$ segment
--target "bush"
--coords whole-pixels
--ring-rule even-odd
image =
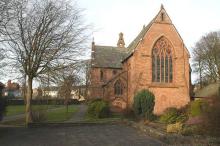
[[[94,100],[88,103],[88,108],[87,115],[88,113],[89,117],[96,118],[104,118],[108,117],[110,113],[109,104],[105,101],[104,101],[101,99],[97,99],[95,100]]]
[[[36,110],[32,110],[31,115],[32,113],[32,118],[33,122],[44,122],[47,120],[47,116],[46,112],[47,114],[46,110],[42,109],[34,109]]]
[[[123,117],[127,119],[133,120],[137,119],[136,118],[135,114],[133,110],[129,108],[126,108],[123,112]]]
[[[204,123],[202,124],[203,128],[204,130],[205,128],[205,133],[209,135],[216,136],[220,136],[220,123],[219,125],[220,121],[220,97],[215,97],[217,98],[213,98],[213,101],[208,110],[204,112],[203,116],[204,118]]]
[[[183,129],[181,130],[181,134],[186,136],[193,135],[198,134],[196,135],[201,135],[203,133],[202,128],[200,125],[192,125],[190,126],[183,126]]]
[[[5,98],[2,97],[0,93],[0,122],[2,120],[4,115],[6,112],[6,104],[7,106]]]
[[[180,133],[181,132],[183,128],[183,124],[179,122],[178,122],[174,124],[168,124],[167,127],[166,132],[169,133]]]
[[[149,120],[153,120],[154,118],[153,111],[155,103],[155,98],[153,93],[148,90],[145,89],[137,93],[137,95],[135,95],[134,99],[134,103],[133,105],[135,114],[139,116],[144,117]]]
[[[193,117],[198,116],[199,116],[208,109],[208,103],[206,101],[199,99],[200,100],[196,100],[190,103],[189,112],[189,116]]]
[[[187,112],[186,114],[185,110],[179,110],[175,108],[171,107],[173,108],[167,108],[164,113],[160,118],[160,120],[162,123],[171,124],[179,122],[183,122],[187,120],[188,119]]]

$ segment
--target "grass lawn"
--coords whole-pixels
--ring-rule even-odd
[[[6,109],[6,116],[10,116],[19,114],[23,114],[25,111],[25,106],[23,105],[9,105],[11,106],[7,106]]]
[[[25,105],[9,105],[8,107],[7,105],[6,112],[6,116],[11,116],[20,114],[24,114],[25,112]],[[55,107],[60,107],[63,105],[33,105],[33,109],[37,108],[41,107],[40,108],[46,109],[57,108]]]
[[[95,118],[91,117],[87,114],[85,118],[85,121],[88,122],[95,122],[100,123],[105,122],[103,123],[108,122],[110,122],[119,121],[123,119],[123,115],[119,113],[113,113],[107,118]]]
[[[66,108],[65,106],[62,108],[56,109],[58,110],[49,111],[47,114],[47,122],[62,122],[70,119],[77,110],[77,107],[74,105],[70,105],[68,108],[68,112],[66,112]]]
[[[46,121],[44,122],[63,122],[70,119],[78,109],[77,106],[73,105],[69,105],[68,112],[67,114],[66,110],[66,106],[62,105],[59,105],[59,108],[50,110],[51,111],[47,111],[47,109],[46,105],[36,105],[38,106],[34,106],[33,109],[35,109],[40,108],[42,111],[42,107],[45,108],[46,117]],[[25,125],[25,118],[21,118],[19,119],[13,120],[11,121],[3,122],[0,124],[9,125],[17,125],[21,126]],[[21,109],[24,108],[24,105],[23,107],[21,106],[19,107],[18,105],[17,109]],[[50,108],[52,108],[51,106]],[[21,111],[23,110],[19,110]]]

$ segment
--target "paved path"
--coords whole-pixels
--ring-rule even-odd
[[[83,121],[87,110],[87,105],[81,104],[79,105],[77,105],[78,111],[75,113],[74,114],[72,118],[69,120],[65,122],[71,123]]]
[[[122,124],[118,125],[97,125],[83,126],[61,127],[55,127],[25,128],[0,128],[0,145],[5,146],[157,146],[164,145],[159,141],[147,136],[133,128]]]

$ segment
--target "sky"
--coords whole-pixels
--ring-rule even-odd
[[[204,35],[211,31],[220,31],[220,0],[79,0],[75,0],[80,8],[84,9],[83,14],[85,23],[90,25],[91,27],[92,34],[88,43],[90,46],[93,37],[96,44],[101,45],[105,45],[116,46],[118,39],[119,32],[123,32],[126,46],[136,37],[143,27],[143,25],[147,25],[156,15],[159,11],[162,3],[172,21],[175,26],[183,39],[185,44],[190,52],[192,52],[192,49],[196,42]],[[191,80],[195,81],[196,77],[194,73]],[[9,79],[14,79],[9,76],[8,78],[5,78],[4,83]]]
[[[190,52],[191,56],[190,62],[192,63],[192,49],[197,41],[203,36],[212,31],[220,31],[220,0],[81,0],[77,2],[81,8],[85,9],[84,14],[85,19],[88,23],[92,25],[93,31],[92,37],[94,37],[95,44],[100,45],[105,45],[116,46],[118,39],[119,32],[123,32],[126,46],[136,37],[143,27],[143,25],[147,25],[156,15],[159,11],[162,3],[164,7],[178,31],[183,39],[186,46]],[[197,75],[192,73],[192,81],[195,82]]]
[[[138,34],[144,25],[147,25],[154,17],[159,11],[162,3],[173,23],[176,27],[183,39],[188,49],[191,51],[195,43],[204,35],[211,31],[215,31],[220,30],[220,0],[81,0],[77,2],[81,8],[85,9],[84,14],[85,19],[88,23],[92,24],[93,30],[93,36],[96,44],[103,45],[110,45],[115,46],[117,42],[119,33],[123,31],[124,35],[125,43],[128,45]]]

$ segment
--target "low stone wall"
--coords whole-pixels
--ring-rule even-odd
[[[188,136],[184,136],[180,134],[172,134],[164,132],[148,125],[146,125],[138,123],[131,121],[129,121],[125,120],[124,123],[137,129],[152,137],[156,138],[167,144],[172,145],[216,145],[220,143],[220,138],[217,138],[205,136],[196,135]]]

